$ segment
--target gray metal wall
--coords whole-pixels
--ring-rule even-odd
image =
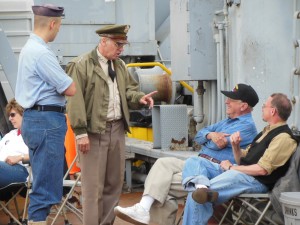
[[[276,0],[211,1],[199,0],[173,0],[170,7],[171,40],[172,80],[207,80],[204,96],[205,123],[212,123],[226,117],[226,110],[224,102],[224,96],[220,94],[220,90],[231,90],[236,83],[242,82],[252,85],[258,93],[260,101],[253,111],[255,121],[259,130],[265,125],[261,118],[261,106],[268,96],[275,92],[282,92],[288,95],[294,104],[294,109],[288,123],[298,131],[300,123],[298,118],[300,113],[299,100],[299,75],[295,75],[294,70],[300,68],[299,57],[299,47],[295,47],[295,43],[299,43],[299,21],[296,17],[299,8],[299,0],[288,1]]]
[[[299,81],[299,76],[295,76],[293,72],[295,67],[299,64],[299,49],[294,49],[294,41],[299,39],[299,22],[294,15],[299,8],[299,1],[266,0],[262,1],[258,0],[242,0],[240,5],[233,4],[229,9],[229,21],[228,25],[229,33],[229,51],[230,85],[232,88],[235,83],[242,82],[252,85],[258,93],[260,100],[254,111],[255,120],[259,128],[263,127],[265,124],[261,119],[261,107],[263,103],[269,95],[275,92],[282,92],[288,95],[292,99],[296,100],[293,114],[289,121],[290,126],[299,127],[299,89],[298,85]]]
[[[72,58],[95,47],[99,39],[94,30],[109,23],[131,24],[131,29],[129,33],[130,46],[125,50],[124,55],[130,56],[157,56],[157,41],[159,41],[162,58],[172,59],[168,66],[172,69],[172,81],[184,80],[186,81],[205,80],[204,107],[205,118],[203,126],[224,118],[226,110],[223,97],[219,91],[223,89],[232,89],[234,84],[242,82],[252,85],[257,91],[261,99],[253,114],[259,130],[266,124],[261,119],[261,106],[264,100],[273,92],[284,92],[294,101],[294,112],[288,123],[297,129],[300,125],[298,117],[300,113],[299,100],[299,75],[294,74],[295,68],[300,71],[299,55],[299,48],[293,43],[299,43],[299,21],[296,16],[299,9],[300,0],[283,1],[279,0],[210,0],[164,0],[160,1],[142,0],[88,0],[84,1],[76,0],[37,0],[34,4],[52,3],[64,6],[66,15],[57,39],[52,43],[52,47],[58,56],[61,64],[65,64]],[[7,37],[17,58],[18,53],[28,37],[29,32],[32,28],[32,12],[15,12],[7,7],[9,0],[0,0],[0,25]],[[19,0],[26,5],[31,0]],[[3,82],[3,71],[0,75],[1,82]],[[233,3],[228,5],[223,3]]]
[[[8,99],[14,97],[14,89],[16,78],[17,65],[16,65],[21,49],[26,42],[33,28],[33,15],[31,9],[32,4],[40,5],[46,3],[51,3],[65,7],[65,14],[60,31],[54,42],[50,44],[52,49],[56,54],[61,65],[65,65],[73,58],[94,48],[98,44],[99,36],[94,32],[98,29],[108,24],[130,24],[131,28],[128,34],[130,43],[125,49],[123,56],[135,57],[146,56],[156,56],[157,52],[157,43],[155,35],[155,2],[150,0],[131,0],[127,1],[117,0],[88,0],[84,1],[78,0],[18,0],[14,1],[6,0],[0,0],[0,28],[4,34],[0,44],[4,61],[0,63],[0,80],[4,88]],[[162,9],[159,21],[161,24],[168,16],[168,10]],[[7,60],[7,56],[13,54],[16,56],[10,60]],[[168,6],[165,0],[163,6]],[[4,70],[4,66],[9,69]]]
[[[33,0],[23,0],[15,1],[5,0],[1,0],[0,3],[0,81],[4,91],[7,101],[14,97],[14,92],[17,73],[17,61],[21,50],[23,46],[26,42],[32,30],[33,26],[33,20],[31,9],[31,5],[33,4]]]
[[[117,0],[87,0],[83,1],[79,0],[34,0],[35,4],[52,3],[56,5],[63,6],[65,9],[65,18],[62,22],[62,25],[59,33],[56,39],[51,45],[51,47],[59,57],[62,65],[66,64],[72,58],[81,54],[89,51],[98,44],[99,38],[95,31],[103,26],[110,24],[130,24],[131,27],[128,34],[128,38],[130,45],[126,47],[123,53],[124,56],[155,56],[157,53],[157,43],[155,37],[155,2],[150,0],[131,0],[127,1]]]
[[[171,35],[171,56],[172,64],[173,80],[214,80],[217,76],[217,60],[216,62],[217,54],[216,47],[213,36],[214,24],[214,15],[215,11],[221,9],[223,6],[223,0],[213,0],[209,1],[205,0],[173,0],[171,3],[170,15]]]

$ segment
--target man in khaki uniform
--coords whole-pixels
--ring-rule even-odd
[[[74,98],[68,99],[67,110],[71,125],[76,135],[76,140],[79,153],[80,164],[82,173],[83,214],[83,225],[112,225],[114,221],[115,217],[113,210],[118,203],[122,188],[125,164],[124,150],[125,148],[125,132],[129,130],[129,105],[139,106],[146,105],[153,106],[153,100],[151,96],[157,92],[153,92],[147,95],[139,91],[138,83],[131,77],[124,63],[119,57],[127,43],[127,33],[129,29],[129,25],[109,25],[95,31],[101,38],[97,47],[90,52],[82,55],[74,59],[67,65],[66,69],[67,73],[71,76],[76,84],[77,92]]]

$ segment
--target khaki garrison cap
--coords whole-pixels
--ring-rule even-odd
[[[97,34],[102,37],[107,37],[113,39],[115,39],[119,41],[123,41],[124,43],[128,43],[127,38],[127,34],[130,27],[129,25],[118,25],[114,24],[116,25],[108,25],[104,27],[97,30],[96,31]]]
[[[61,17],[65,15],[63,13],[64,9],[63,7],[59,7],[51,4],[45,4],[43,5],[38,5],[32,6],[32,8],[34,15],[44,16],[49,17]]]

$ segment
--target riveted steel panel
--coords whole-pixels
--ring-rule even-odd
[[[159,148],[164,149],[169,148],[173,144],[178,144],[180,148],[187,148],[188,144],[188,128],[187,109],[187,105],[159,105],[153,107],[152,118],[154,139],[153,148]]]

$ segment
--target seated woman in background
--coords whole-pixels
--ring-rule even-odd
[[[6,105],[6,112],[9,117],[9,119],[15,129],[6,134],[0,141],[0,189],[12,183],[21,182],[25,182],[28,176],[28,172],[25,166],[24,161],[29,161],[29,157],[28,148],[25,144],[22,137],[20,127],[21,129],[22,122],[23,108],[17,103],[15,99],[13,99]]]

